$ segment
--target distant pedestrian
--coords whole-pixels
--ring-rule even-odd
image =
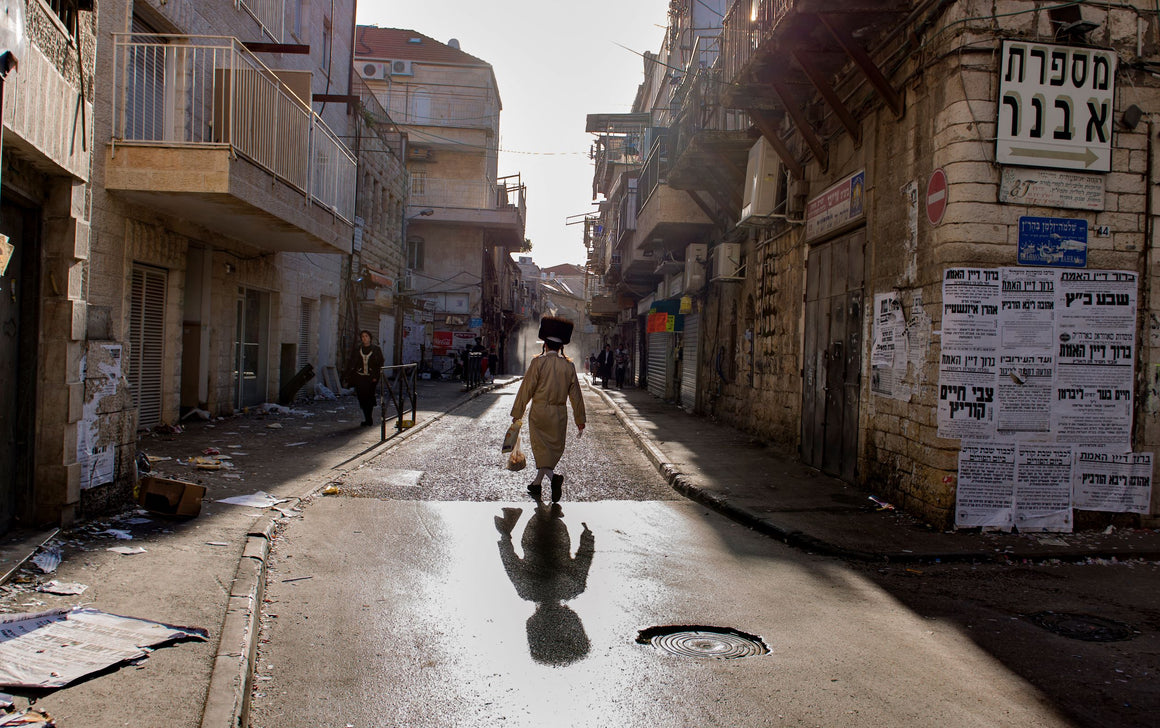
[[[497,372],[498,362],[498,358],[494,347],[488,349],[488,352],[486,357],[488,364],[488,370],[493,381]]]
[[[597,361],[598,375],[602,382],[602,388],[608,388],[608,384],[613,373],[614,359],[614,355],[609,344],[606,344],[603,350],[599,355]]]
[[[353,350],[347,364],[347,381],[354,387],[364,418],[360,426],[373,426],[373,412],[377,387],[381,376],[381,370],[384,364],[384,356],[379,346],[373,344],[370,332],[363,329],[360,333],[360,342]]]
[[[627,353],[623,346],[619,346],[614,353],[615,379],[617,389],[623,389],[625,383],[629,361]]]
[[[528,487],[528,491],[538,502],[541,498],[544,477],[550,480],[552,503],[558,502],[562,493],[563,476],[555,473],[555,468],[563,454],[566,442],[567,424],[567,403],[571,401],[573,418],[581,437],[586,423],[586,414],[575,365],[563,353],[563,346],[569,342],[574,327],[570,320],[545,316],[540,323],[539,336],[544,341],[544,352],[532,360],[518,390],[516,400],[511,410],[513,420],[522,419],[526,408],[531,404],[528,429],[537,472],[534,480]]]

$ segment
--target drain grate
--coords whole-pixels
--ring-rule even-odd
[[[1132,626],[1121,622],[1091,615],[1070,613],[1056,613],[1049,610],[1028,615],[1030,621],[1047,630],[1068,638],[1094,642],[1109,642],[1129,640],[1140,633]]]
[[[736,659],[767,654],[771,652],[760,637],[729,628],[702,626],[663,626],[648,628],[640,631],[636,641],[641,644],[650,644],[662,652],[687,657],[722,659]]]

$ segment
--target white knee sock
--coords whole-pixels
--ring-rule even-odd
[[[541,485],[546,475],[550,480],[553,470],[550,468],[538,468],[536,476],[532,484],[535,485]]]

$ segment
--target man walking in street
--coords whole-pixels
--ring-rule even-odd
[[[605,344],[604,348],[597,358],[598,372],[598,376],[602,379],[602,388],[608,388],[609,380],[612,376],[614,357],[610,344]]]
[[[623,389],[626,378],[628,366],[628,355],[622,344],[616,350],[614,355],[615,377],[616,385],[617,389]]]

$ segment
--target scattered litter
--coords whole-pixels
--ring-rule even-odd
[[[221,454],[221,452],[218,448],[212,447],[208,447],[202,450],[202,455],[212,455],[216,456]]]
[[[247,452],[236,451],[232,453],[232,456],[247,456],[250,454]]]
[[[220,546],[224,547],[230,545],[226,542],[218,541],[212,541],[210,542],[206,542],[207,545],[216,546]]]
[[[1037,538],[1038,543],[1042,545],[1057,546],[1069,546],[1068,542],[1061,538],[1057,537],[1052,537],[1041,537]]]
[[[891,504],[885,501],[879,499],[873,496],[869,496],[869,500],[873,502],[878,506],[879,510],[895,510],[895,507]]]
[[[1106,535],[1110,535],[1114,533],[1115,532],[1115,528],[1113,525],[1109,525],[1104,529],[1103,534]]]
[[[137,547],[117,546],[108,548],[105,550],[125,555],[132,555],[147,552],[143,547]]]
[[[58,595],[81,595],[89,586],[77,583],[69,583],[52,580],[37,587],[36,591]]]
[[[0,617],[0,628],[9,637],[0,644],[0,686],[12,688],[56,688],[63,687],[84,676],[126,661],[142,659],[149,654],[148,648],[175,641],[191,639],[206,640],[208,635],[204,629],[171,626],[151,621],[108,614],[92,608],[65,608],[36,613],[13,614]]]
[[[282,580],[282,583],[287,583],[294,582],[311,579],[314,577],[312,576],[304,576],[300,577],[297,577],[285,579]]]
[[[15,702],[15,697],[7,693],[0,693],[0,709],[7,710],[14,708]]]
[[[270,423],[266,425],[267,430],[268,429],[282,429],[282,425],[279,423]]]
[[[44,573],[53,573],[62,561],[62,554],[60,549],[56,547],[48,547],[36,554],[31,561]]]
[[[169,456],[164,456],[146,455],[145,457],[147,458],[150,464],[153,464],[166,461],[171,461],[173,458]]]
[[[335,495],[340,493],[339,488],[332,484],[327,486],[320,492],[324,495]]]
[[[194,416],[207,421],[212,419],[212,416],[210,412],[197,408],[193,408],[182,417],[181,420],[186,420]]]
[[[301,511],[297,509],[289,509],[276,506],[273,508],[284,516],[288,518],[293,518],[301,515]]]
[[[263,491],[258,491],[252,494],[236,496],[224,499],[220,499],[216,502],[260,508],[269,508],[290,499],[279,499]]]
[[[226,448],[233,449],[238,449],[242,447],[242,445],[240,444],[231,444],[226,446],[228,447]],[[237,433],[233,433],[231,434],[235,434]]]
[[[222,463],[220,460],[212,458],[199,456],[195,456],[186,461],[187,465],[192,465],[198,469],[207,470],[216,470],[221,469]]]
[[[135,464],[139,473],[148,473],[152,471],[152,466],[147,456],[143,453],[139,452],[136,457]]]
[[[152,520],[148,518],[142,517],[136,517],[128,519],[121,521],[128,525],[139,525],[148,524],[152,522]]]
[[[239,474],[233,473],[227,473],[222,475],[223,478],[232,479],[236,479],[241,480],[243,477]]]
[[[161,424],[154,427],[153,432],[161,434],[180,434],[183,432],[183,428],[179,425]]]
[[[291,414],[292,411],[289,407],[273,403],[265,403],[256,408],[257,411],[264,413]]]
[[[315,390],[317,398],[328,400],[337,400],[337,395],[330,389],[321,383],[317,383]]]
[[[133,536],[129,531],[121,529],[114,529],[110,528],[95,534],[99,536],[107,534],[111,535],[120,540],[132,540]]]
[[[49,714],[35,709],[30,708],[12,714],[0,716],[0,726],[5,728],[19,726],[44,726],[50,728],[54,728],[56,724]]]
[[[309,442],[307,441],[301,441],[299,442],[289,443],[284,447],[295,447],[307,444]]]

